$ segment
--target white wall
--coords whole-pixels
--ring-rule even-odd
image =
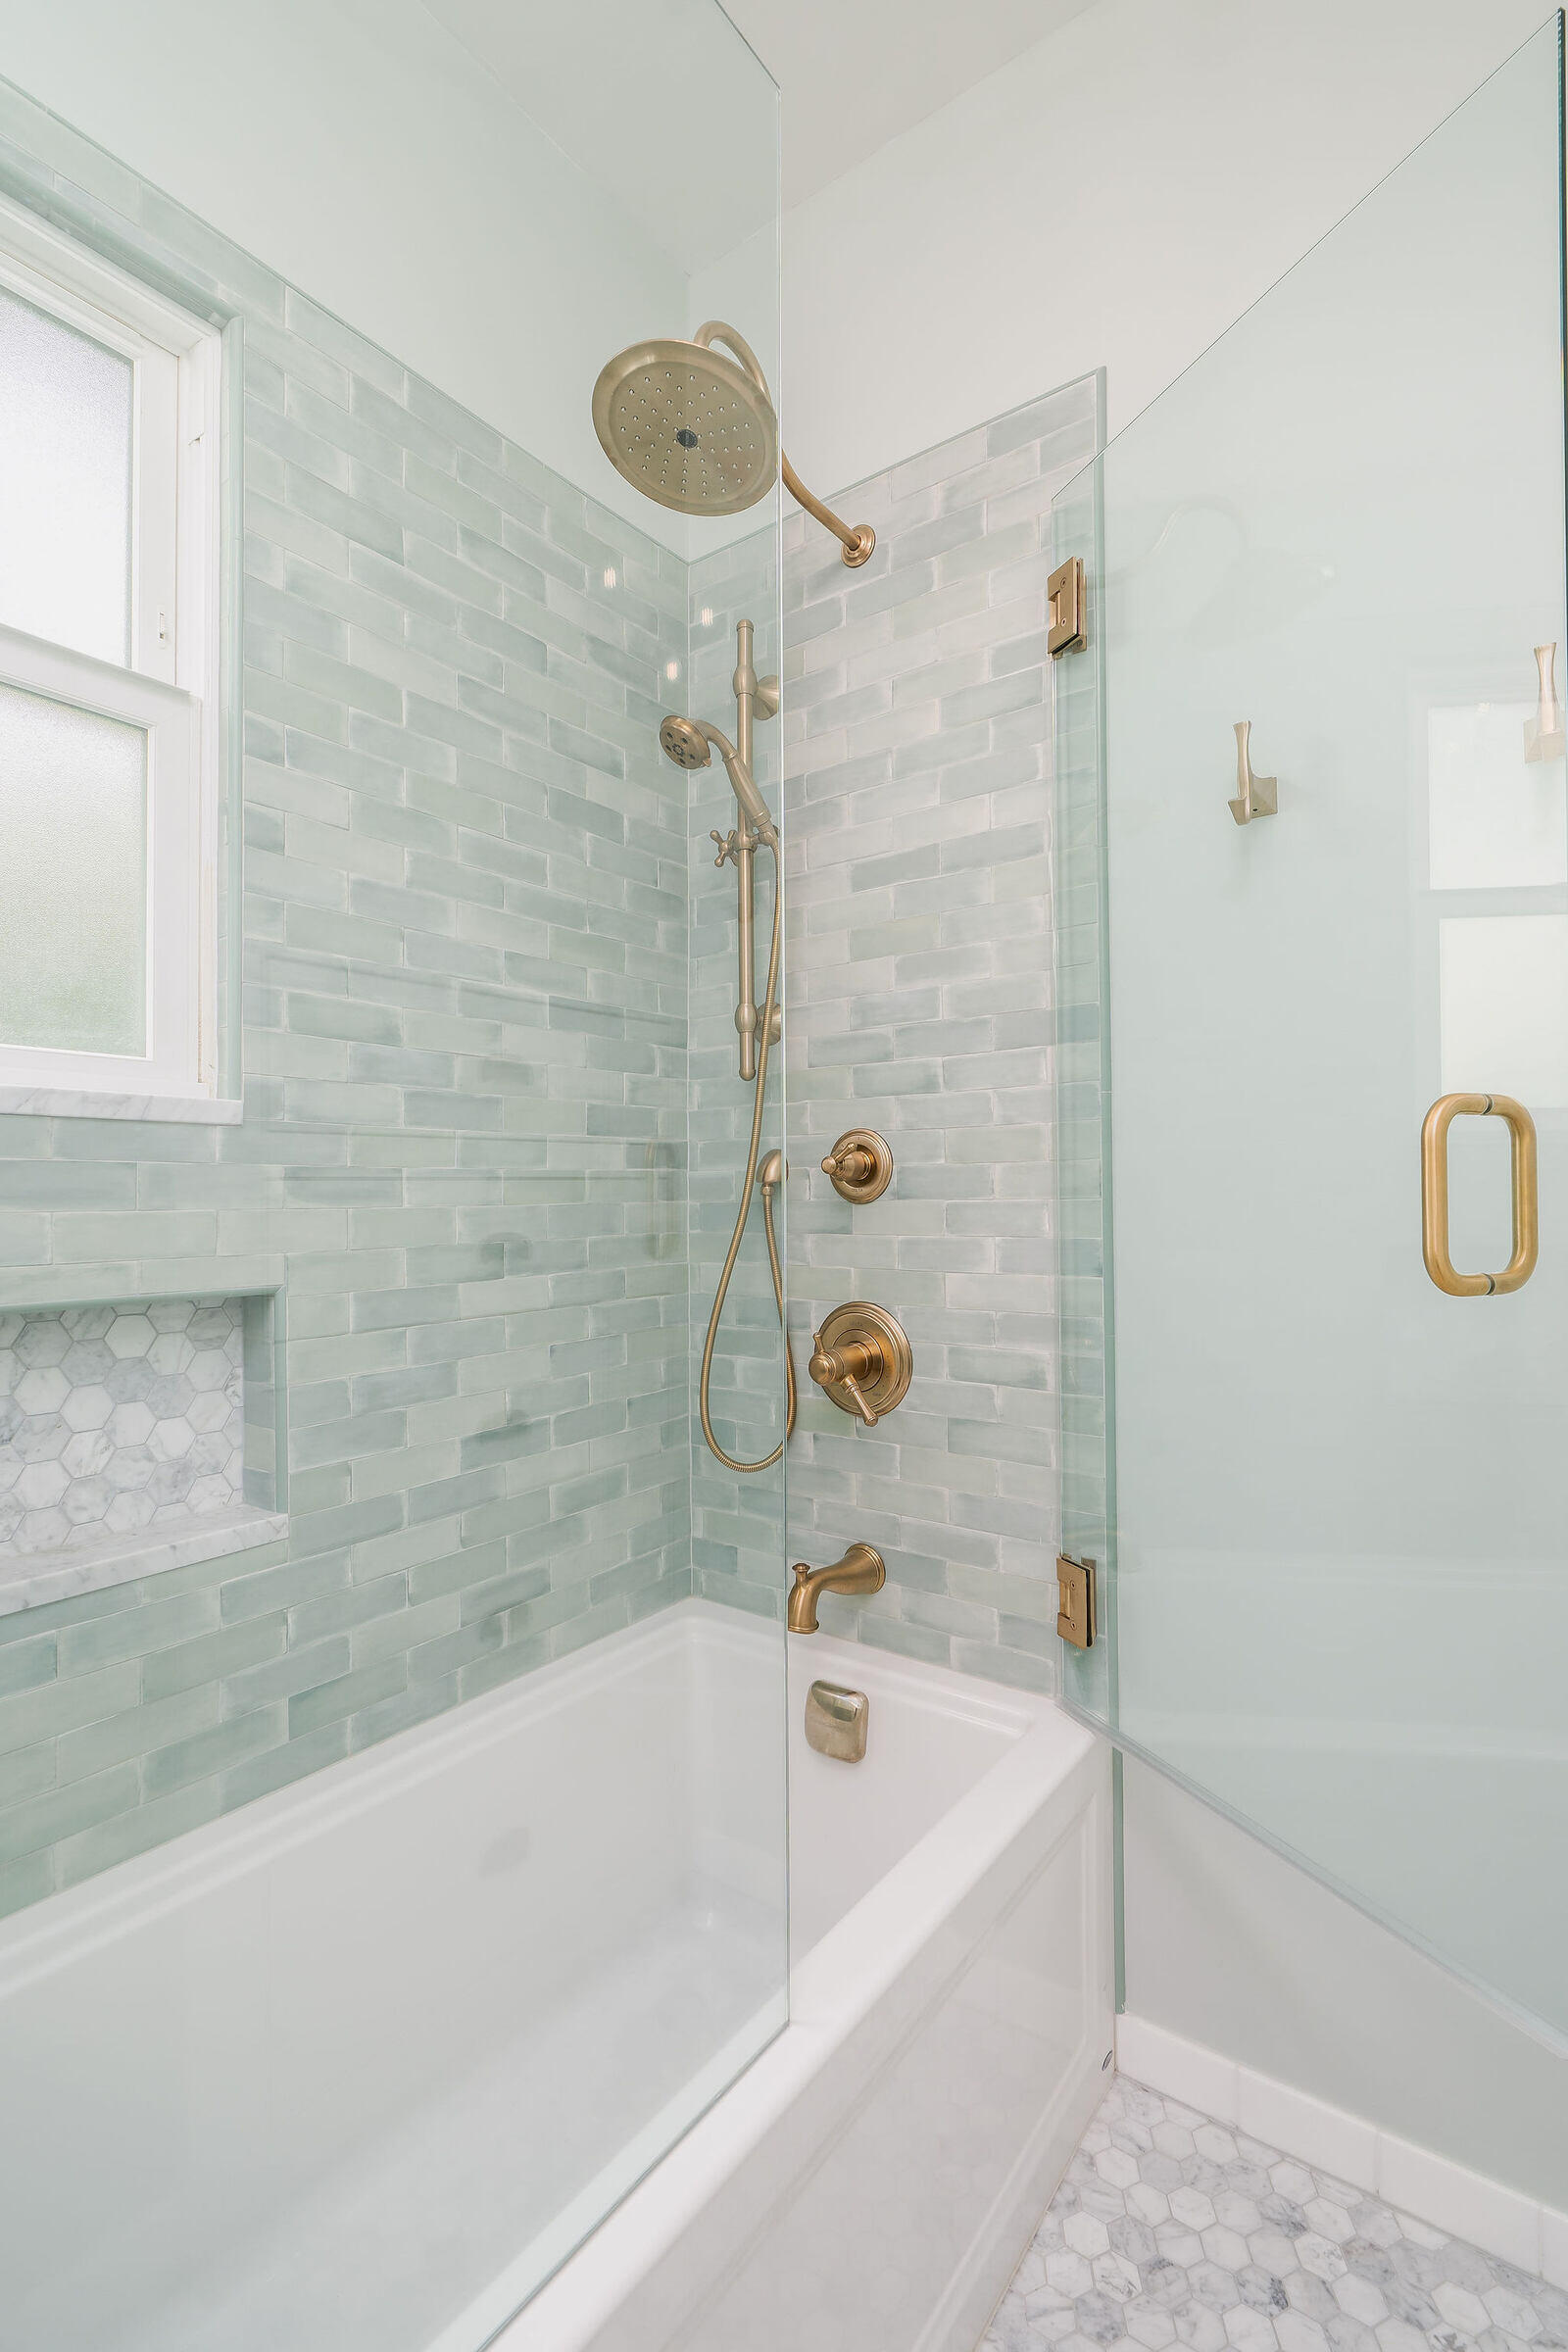
[[[1084,16],[785,216],[783,371],[786,440],[803,476],[828,495],[1102,364],[1107,368],[1111,430],[1127,422],[1547,16],[1539,0],[1324,0],[1310,11],[1274,0],[1102,0]],[[1127,1772],[1128,2005],[1144,2016],[1559,2206],[1568,2202],[1568,2066],[1407,1946],[1152,1773]]]
[[[645,531],[684,552],[684,522],[623,485],[598,446],[589,413],[592,385],[603,362],[640,333],[679,330],[688,295],[683,271],[415,0],[0,0],[0,62],[11,79],[341,318]],[[584,70],[614,72],[604,56]]]
[[[1127,2010],[1563,2210],[1568,2208],[1568,2058],[1549,2051],[1417,1951],[1151,1769],[1129,1759],[1124,1772]]]
[[[1060,31],[883,148],[784,218],[784,356],[786,440],[802,476],[824,495],[1102,365],[1107,368],[1110,429],[1119,429],[1549,14],[1541,0],[1101,0]]]

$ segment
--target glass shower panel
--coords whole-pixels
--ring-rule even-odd
[[[38,2352],[477,2352],[765,2045],[787,2019],[782,1463],[738,1475],[708,1451],[697,1407],[704,1331],[745,1170],[756,1094],[735,1068],[736,888],[706,836],[735,812],[722,768],[691,775],[660,753],[666,710],[732,727],[736,620],[753,621],[759,671],[780,668],[776,493],[721,528],[659,508],[622,481],[594,439],[590,400],[600,367],[637,337],[684,334],[722,307],[771,364],[777,351],[777,91],[712,0],[523,14],[443,4],[298,10],[282,0],[217,21],[172,105],[158,66],[185,12],[159,0],[83,74],[69,21],[34,21],[0,90],[0,194],[222,332],[221,680],[208,707],[216,1091],[158,1120],[143,1101],[5,1098],[0,1113],[0,2326]],[[131,953],[108,919],[138,870],[142,769],[106,736],[32,755],[24,796],[0,791],[0,865],[69,975]],[[731,1452],[766,1457],[783,1436],[786,1380],[761,1216],[753,1216],[714,1356],[712,1422]],[[762,1101],[761,1149],[782,1138],[782,1055]],[[758,884],[759,978],[773,925],[772,872]],[[220,156],[185,136],[204,110],[228,126]],[[760,727],[756,775],[776,802],[777,749]],[[696,112],[714,144],[667,137]]]
[[[1568,870],[1562,729],[1535,650],[1564,643],[1560,56],[1555,21],[1513,58],[1107,450],[1057,505],[1056,549],[1089,566],[1094,653],[1057,664],[1063,969],[1063,1243],[1068,1546],[1107,1562],[1106,1639],[1067,1670],[1075,1700],[1114,1732],[1552,2037],[1568,2036],[1568,1882],[1543,1862],[1567,1840],[1568,1454]],[[1512,1293],[1453,1297],[1423,1266],[1423,1121],[1441,1096],[1520,1101],[1539,1137],[1540,1264]],[[1448,1240],[1458,1268],[1503,1269],[1511,1251],[1509,1136],[1501,1116],[1458,1116],[1448,1137]],[[1252,770],[1277,782],[1277,813],[1248,812],[1235,729],[1250,722]]]

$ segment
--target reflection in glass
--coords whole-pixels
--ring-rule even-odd
[[[1430,886],[1436,890],[1551,886],[1568,880],[1568,824],[1565,820],[1565,783],[1562,765],[1526,765],[1520,759],[1520,729],[1535,708],[1521,704],[1481,702],[1433,708],[1427,717]]]
[[[1443,1091],[1472,1090],[1514,1095],[1535,1112],[1568,1105],[1568,916],[1560,914],[1512,914],[1444,919],[1439,925]]]

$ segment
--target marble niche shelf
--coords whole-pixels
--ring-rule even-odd
[[[244,1367],[246,1313],[268,1315],[270,1300],[235,1298],[168,1298],[0,1314],[0,1616],[274,1542],[287,1533],[287,1514],[272,1506],[271,1461],[247,1469],[247,1432],[270,1427],[247,1416]]]

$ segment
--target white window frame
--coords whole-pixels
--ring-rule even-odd
[[[27,210],[0,198],[0,285],[128,359],[133,368],[132,505],[129,659],[124,666],[0,625],[0,682],[137,726],[147,738],[146,1054],[131,1056],[0,1044],[0,1108],[105,1111],[111,1100],[166,1106],[166,1115],[200,1115],[204,1101],[217,1106],[217,883],[222,746],[218,686],[220,651],[221,330],[188,313]]]

